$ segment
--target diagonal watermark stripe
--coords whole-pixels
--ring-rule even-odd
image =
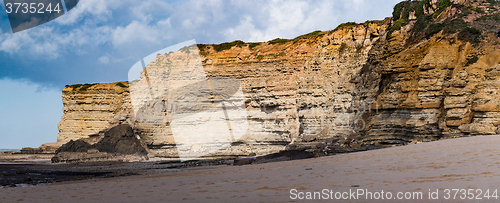
[[[195,40],[172,46],[154,53],[137,62],[129,71],[129,78],[132,104],[136,118],[139,122],[150,124],[170,124],[179,156],[182,161],[194,159],[214,152],[218,150],[229,146],[245,134],[248,128],[246,109],[243,92],[239,81],[233,78],[215,77],[207,77],[202,65],[197,46]]]
[[[28,29],[35,27],[53,20],[63,15],[72,9],[78,4],[79,0],[4,0],[5,10],[8,16],[9,20],[13,33],[19,32]]]

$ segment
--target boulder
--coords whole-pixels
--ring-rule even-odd
[[[115,126],[104,133],[104,137],[96,144],[92,145],[82,140],[71,141],[65,144],[56,150],[56,154],[52,159],[53,163],[64,162],[68,163],[75,162],[108,161],[141,161],[147,158],[147,151],[135,135],[133,129],[127,124]]]
[[[95,149],[93,146],[86,142],[81,140],[72,141],[74,140],[72,140],[58,148],[55,153],[57,154],[63,152],[86,152],[91,149]]]
[[[123,124],[124,125],[119,125],[112,128],[106,132],[104,138],[97,143],[92,145],[101,152],[113,153],[124,154],[137,154],[146,155],[147,153],[146,149],[144,148],[134,134],[133,129],[129,125]]]

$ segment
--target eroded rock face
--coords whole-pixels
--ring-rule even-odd
[[[483,29],[479,43],[471,40],[470,36],[459,33],[438,32],[425,37],[415,38],[414,26],[417,20],[409,21],[399,29],[389,31],[394,23],[390,18],[383,21],[369,22],[362,24],[345,24],[335,30],[303,36],[287,42],[234,45],[228,49],[219,50],[216,45],[198,45],[204,71],[207,77],[227,77],[237,79],[241,85],[244,96],[249,130],[235,144],[211,155],[240,155],[273,153],[283,149],[286,145],[312,139],[321,140],[328,138],[355,139],[366,144],[403,144],[415,141],[430,141],[445,138],[494,134],[499,131],[500,119],[499,95],[500,59],[499,43],[494,31]],[[112,84],[98,84],[84,92],[68,87],[63,91],[64,115],[59,126],[60,132],[58,139],[65,141],[82,138],[121,123],[131,123],[141,137],[141,142],[147,145],[156,156],[176,157],[175,141],[168,122],[153,124],[140,122],[130,104],[130,91]],[[481,14],[475,13],[471,16],[463,15],[466,7],[452,6],[444,9],[438,7],[438,1],[431,1],[431,6],[423,12],[430,15],[441,9],[433,23],[444,23],[461,17],[467,23],[471,18],[479,19]],[[148,67],[151,72],[169,67],[171,59],[185,55],[180,53],[160,55]],[[453,1],[455,2],[485,10],[482,14],[499,12],[485,1]],[[164,116],[160,109],[159,118]]]
[[[88,138],[89,135],[96,134],[100,131],[110,127],[111,123],[115,125],[119,123],[120,116],[130,108],[130,99],[128,87],[128,83],[123,82],[119,83],[99,84],[87,85],[78,85],[66,86],[63,90],[62,98],[63,104],[63,114],[61,121],[58,125],[59,131],[59,135],[57,141],[61,143],[65,143],[71,140],[77,140],[83,138]]]
[[[378,56],[373,58],[377,63],[370,63],[368,72],[361,74],[361,77],[370,78],[357,86],[356,90],[365,94],[376,91],[364,88],[367,84],[373,86],[379,82],[377,95],[372,95],[379,105],[377,112],[366,115],[367,128],[363,132],[363,140],[368,143],[406,143],[413,140],[422,141],[430,141],[445,138],[479,135],[485,135],[496,134],[498,118],[496,104],[500,97],[494,96],[498,87],[497,77],[495,71],[500,61],[498,57],[498,49],[499,43],[492,31],[484,30],[473,24],[467,25],[482,31],[482,41],[472,41],[466,38],[459,38],[463,32],[452,34],[442,31],[428,39],[404,46],[408,42],[413,23],[411,21],[407,26],[393,33],[384,43],[380,43],[372,52]],[[466,11],[457,9],[458,7],[445,8],[440,15],[436,17],[438,22],[467,19],[466,14],[462,15]],[[490,5],[480,1],[464,1],[464,5],[470,5],[485,9]],[[483,23],[479,20],[475,23]]]

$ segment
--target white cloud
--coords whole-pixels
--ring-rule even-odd
[[[209,0],[205,1],[195,0],[190,0],[192,1],[187,1],[183,4],[177,6],[174,13],[171,15],[177,19],[183,19],[183,21],[189,21],[189,23],[183,23],[185,29],[190,29],[202,27],[204,25],[212,23],[219,21],[224,21],[231,20],[231,18],[227,19],[228,15],[234,14],[230,7],[228,7],[226,2],[219,0]]]
[[[0,50],[10,54],[12,54],[20,50],[22,45],[25,44],[34,42],[33,41],[33,40],[26,32],[22,32],[15,35],[13,34],[4,34],[2,38],[2,41],[0,45]]]
[[[170,20],[170,18],[167,18],[169,19],[159,21],[157,24],[160,28],[161,27],[169,29],[172,27]]]
[[[112,41],[115,46],[134,43],[133,44],[139,43],[137,42],[152,43],[157,42],[160,38],[160,32],[156,27],[148,25],[144,23],[141,23],[137,21],[134,21],[125,27],[117,27],[113,32],[112,37]]]
[[[40,56],[41,55],[51,58],[57,58],[59,54],[58,51],[59,44],[53,40],[56,40],[49,37],[52,30],[51,28],[42,28],[34,32],[26,31],[14,34],[8,33],[4,34],[2,42],[0,44],[0,50],[12,54],[22,52],[29,54]],[[38,40],[42,38],[45,40]]]
[[[241,39],[245,41],[265,41],[279,37],[282,38],[293,38],[299,35],[318,30],[329,30],[334,29],[339,23],[351,21],[362,22],[371,19],[382,19],[390,14],[393,4],[390,2],[398,2],[398,0],[386,0],[385,10],[376,7],[383,7],[384,2],[366,1],[362,0],[344,1],[338,0],[334,1],[328,0],[307,1],[303,0],[291,0],[287,1],[279,0],[263,1],[252,2],[253,6],[250,6],[248,2],[242,1],[232,1],[232,6],[238,9],[240,13],[239,23],[232,27],[225,28],[222,32],[227,41],[237,39]]]
[[[93,29],[85,27],[71,30],[65,33],[61,33],[53,27],[42,26],[16,33],[4,33],[0,35],[0,51],[8,53],[12,55],[19,54],[17,57],[26,57],[28,56],[36,58],[42,57],[51,60],[57,58],[63,53],[83,50],[90,45],[97,45],[102,44],[109,40],[109,36],[112,31],[108,26],[100,27]]]
[[[121,54],[121,56],[113,55],[115,59],[130,57],[123,55],[123,50],[129,50],[129,54],[137,50],[150,50],[143,47],[166,46],[193,38],[202,43],[217,43],[239,39],[245,41],[265,41],[276,38],[292,38],[316,30],[330,30],[334,28],[340,23],[350,21],[362,22],[366,20],[381,19],[391,14],[392,7],[398,0],[367,1],[363,0],[346,1],[342,0],[284,0],[228,1],[216,0],[208,1],[194,0],[171,3],[161,0],[146,0],[142,1],[126,0],[86,0],[80,2],[76,7],[53,23],[48,23],[38,27],[14,34],[10,33],[0,33],[0,51],[25,57],[30,55],[54,59],[65,53],[74,53],[80,56],[87,54],[88,46],[104,46],[108,49],[115,50],[115,54]]]
[[[108,56],[103,56],[99,58],[98,61],[103,64],[108,64],[110,60]]]
[[[79,2],[76,7],[62,17],[55,19],[57,23],[65,25],[75,23],[86,17],[91,17],[91,20],[99,22],[107,22],[112,16],[114,8],[115,9],[122,5],[130,3],[130,1],[122,0],[84,0]]]
[[[318,16],[317,13],[326,14],[320,10],[323,9],[331,9],[330,1],[316,1],[314,5],[311,5],[304,1],[280,1],[277,0],[273,1],[268,1],[260,2],[258,6],[254,7],[257,8],[257,13],[255,13],[251,16],[247,15],[240,19],[240,24],[233,28],[227,28],[223,33],[227,39],[241,39],[245,41],[265,41],[274,38],[290,38],[302,33],[311,31],[327,19],[331,19],[331,16]],[[236,7],[244,8],[238,4],[241,2],[234,2]],[[259,18],[259,16],[265,16],[265,18]]]
[[[157,15],[161,13],[170,13],[172,12],[172,8],[167,2],[160,0],[143,0],[138,4],[130,9],[130,13],[131,13],[134,19],[144,23],[159,20]]]

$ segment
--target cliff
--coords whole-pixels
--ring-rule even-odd
[[[367,145],[402,144],[465,136],[497,134],[500,117],[499,90],[500,64],[499,41],[496,36],[500,19],[499,5],[496,1],[484,0],[475,1],[469,0],[427,0],[423,1],[405,1],[395,6],[393,17],[380,21],[368,21],[364,23],[345,23],[331,31],[316,31],[290,40],[278,39],[260,43],[246,43],[238,41],[216,45],[198,45],[202,65],[207,77],[226,77],[239,80],[243,92],[249,130],[229,147],[220,150],[211,156],[231,155],[266,154],[283,149],[288,145],[329,138],[338,138]],[[129,83],[123,82],[82,86],[67,86],[63,91],[64,114],[60,123],[58,141],[62,143],[71,140],[86,138],[110,127],[126,122],[134,126],[141,139],[157,157],[177,157],[174,139],[168,122],[161,124],[144,123],[137,119],[131,104]],[[182,50],[177,53],[159,55],[146,68],[152,71],[167,67],[171,58],[182,56]]]
[[[127,81],[122,83],[98,84],[72,85],[64,87],[62,96],[63,104],[63,114],[61,121],[58,125],[59,131],[58,142],[66,142],[83,138],[88,138],[89,135],[96,134],[100,131],[110,126],[110,121],[112,121],[121,110],[127,109],[126,105],[130,103],[128,85]]]

